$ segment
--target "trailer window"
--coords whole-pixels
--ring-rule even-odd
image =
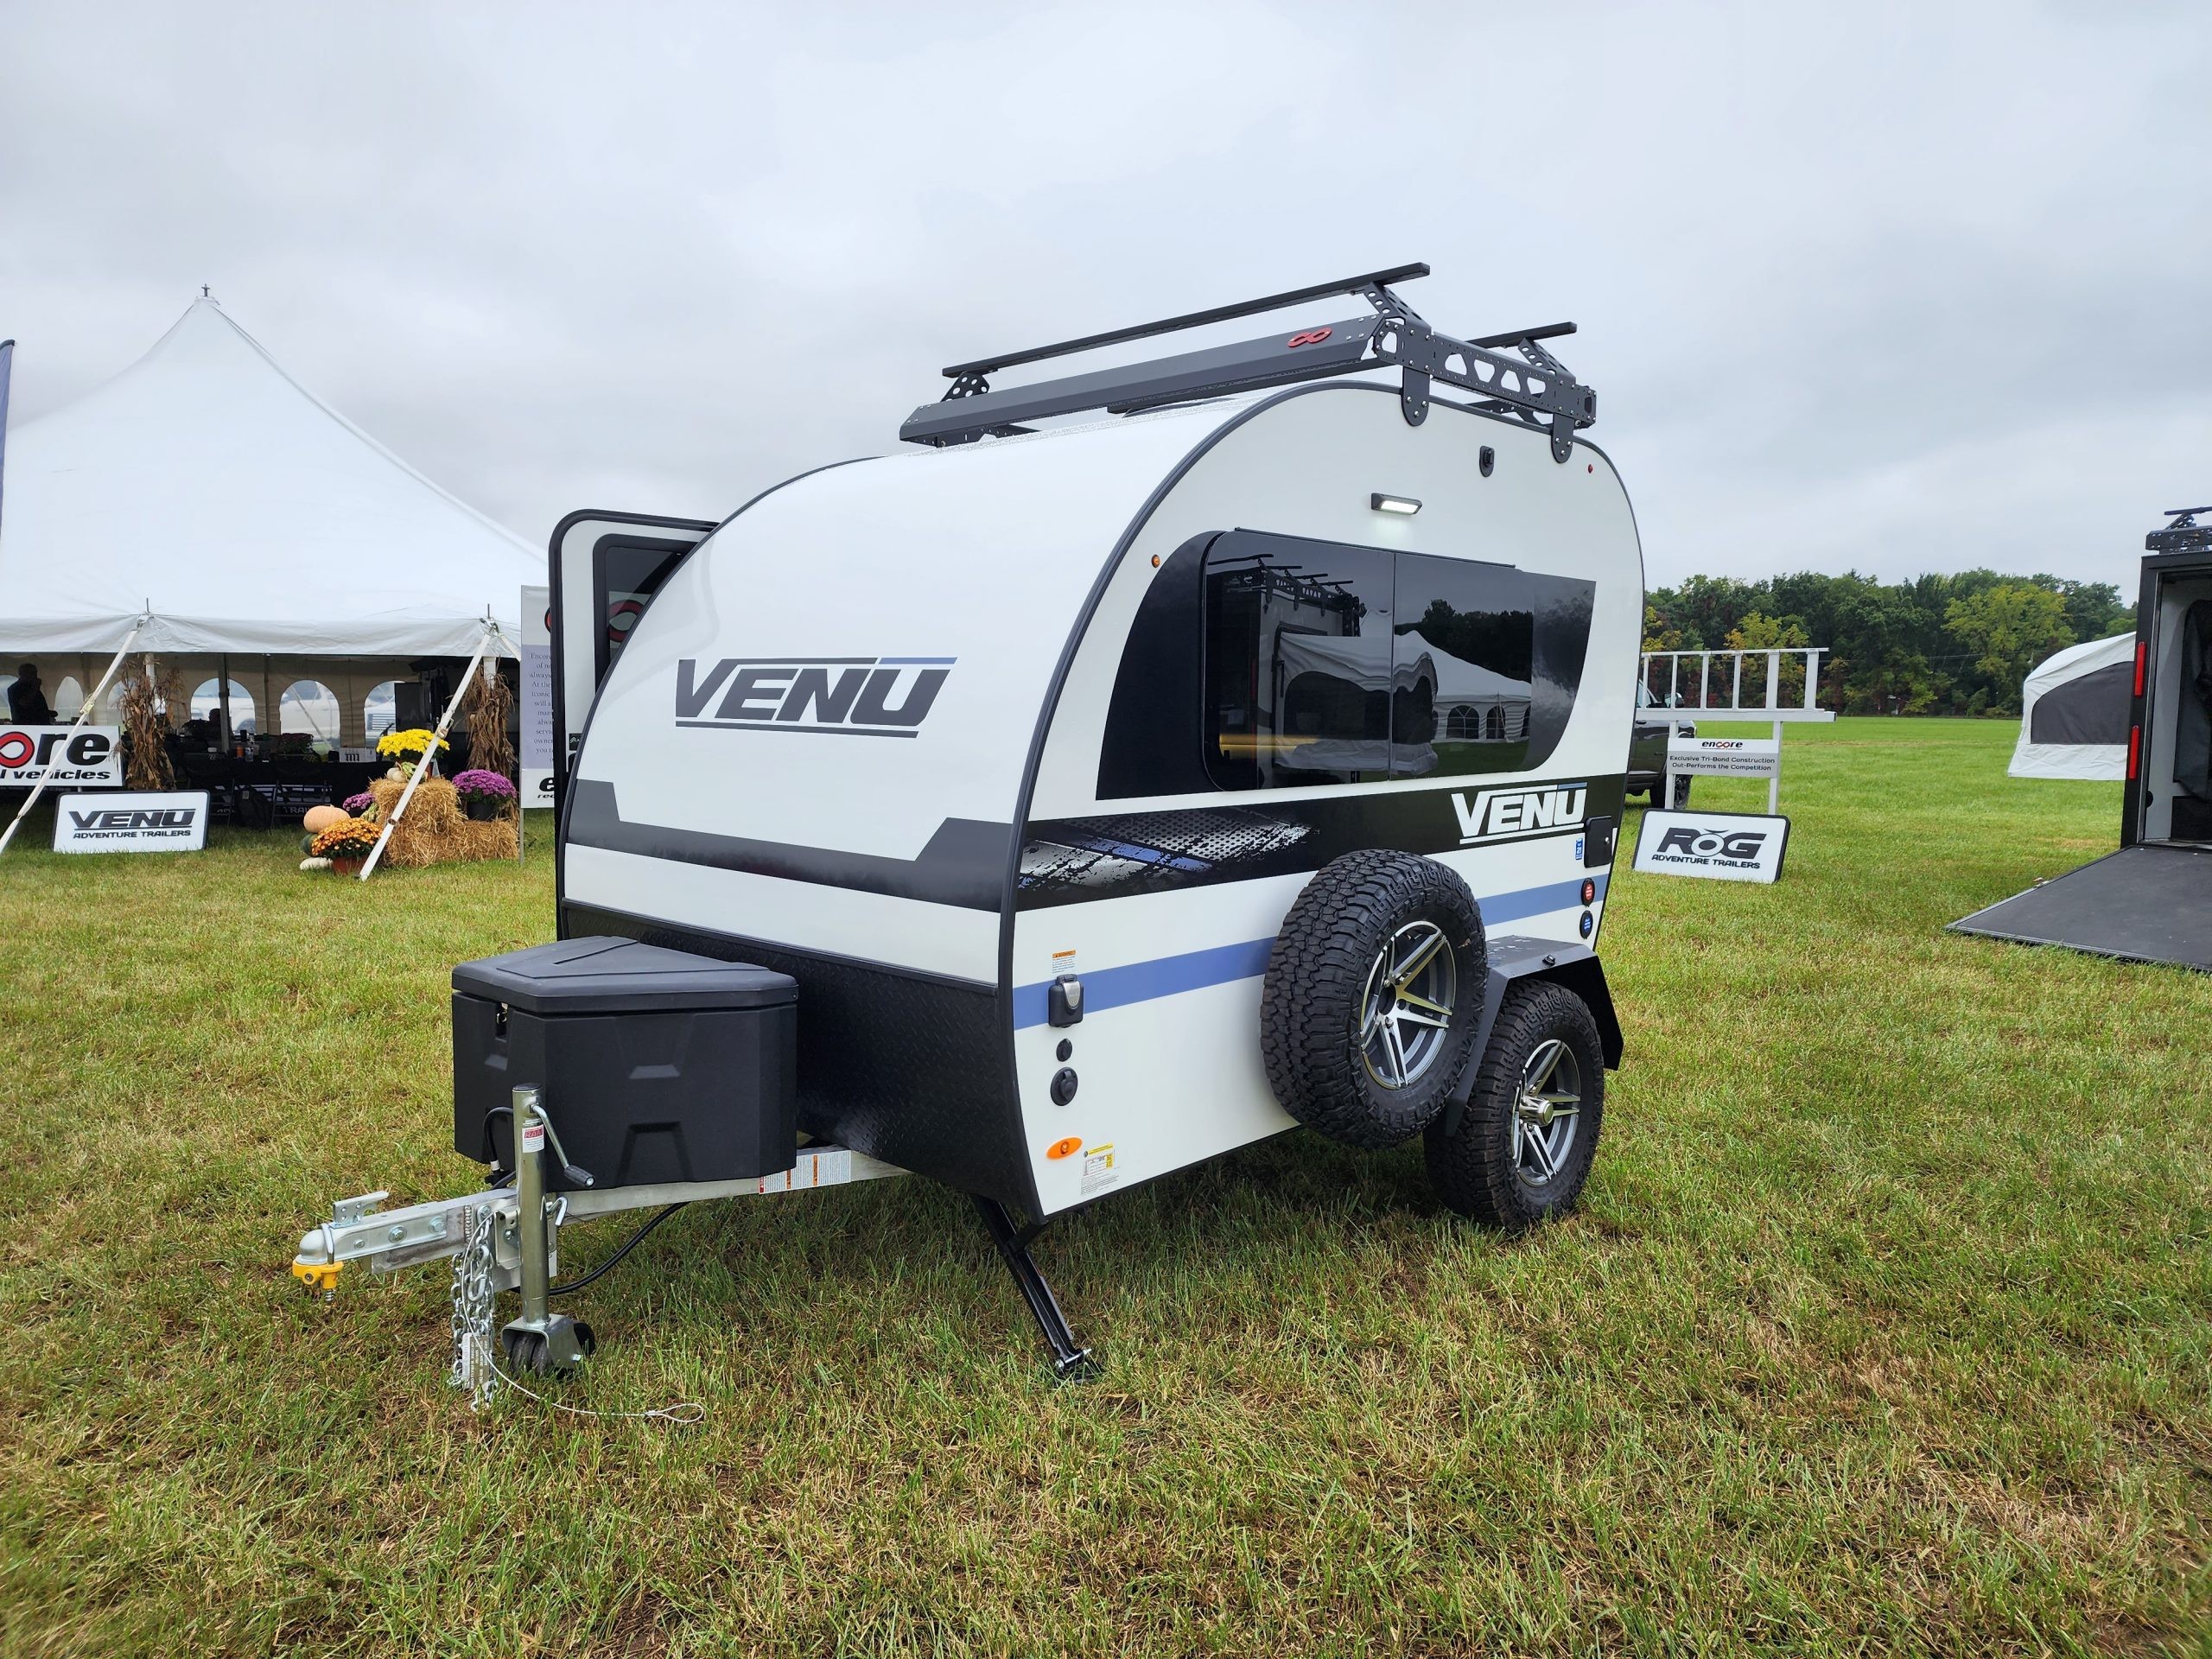
[[[1541,764],[1557,744],[1579,684],[1594,589],[1590,582],[1532,574],[1506,565],[1405,553],[1397,557],[1395,577],[1394,772],[1403,777],[1524,771]]]
[[[1204,587],[1204,757],[1208,775],[1223,789],[1299,787],[1388,779],[1392,772],[1392,555],[1381,550],[1238,531],[1218,539],[1206,554]]]

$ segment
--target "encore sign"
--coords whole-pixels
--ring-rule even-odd
[[[113,726],[0,725],[0,788],[33,787],[44,773],[49,785],[78,787],[121,787],[120,728]]]

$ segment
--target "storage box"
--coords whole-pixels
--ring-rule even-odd
[[[576,938],[460,964],[452,972],[455,1149],[467,1158],[512,1168],[512,1091],[535,1085],[570,1163],[590,1173],[597,1187],[747,1178],[785,1172],[796,1164],[796,982],[783,974],[613,938]],[[547,1157],[548,1189],[570,1188],[556,1158]]]

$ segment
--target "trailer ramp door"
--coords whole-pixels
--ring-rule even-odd
[[[2021,943],[2057,945],[2128,960],[2174,964],[2212,972],[2212,847],[2171,843],[2145,843],[2124,849],[1948,925],[1950,930]]]

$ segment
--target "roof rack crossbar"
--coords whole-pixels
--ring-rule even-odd
[[[1395,282],[1427,276],[1431,267],[1421,262],[1252,300],[947,367],[942,372],[949,379],[988,375],[1014,366],[1112,345],[1208,325],[1339,295],[1363,294]]]
[[[918,408],[900,428],[901,440],[940,447],[1027,431],[1020,423],[1094,410],[1118,413],[1383,367],[1402,369],[1401,410],[1409,425],[1426,420],[1434,380],[1479,393],[1479,409],[1511,415],[1548,432],[1554,461],[1565,461],[1572,453],[1573,432],[1595,420],[1595,397],[1539,342],[1573,334],[1572,321],[1460,340],[1438,334],[1389,289],[1389,282],[1428,272],[1427,264],[1414,264],[948,368],[953,383],[940,401]],[[984,377],[1004,368],[1340,295],[1360,294],[1372,307],[1372,315],[1131,365],[994,391]]]

